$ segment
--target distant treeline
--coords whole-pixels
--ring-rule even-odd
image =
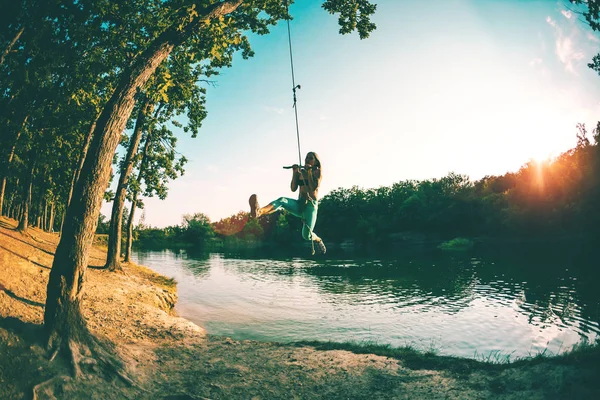
[[[600,124],[592,131],[593,143],[589,140],[585,125],[577,125],[577,146],[554,159],[543,162],[530,161],[518,171],[500,176],[487,176],[477,181],[471,181],[468,176],[451,173],[442,178],[422,181],[409,180],[373,189],[364,189],[357,187],[335,189],[320,200],[318,221],[315,230],[328,242],[340,243],[351,239],[358,245],[386,244],[401,241],[441,241],[457,237],[547,241],[564,239],[585,240],[596,237],[600,232]],[[199,246],[214,243],[229,245],[265,243],[284,246],[300,242],[301,221],[285,212],[276,213],[258,220],[249,220],[247,212],[241,212],[212,224],[204,214],[185,216],[182,225],[163,229],[153,229],[142,226],[137,231],[138,243],[144,245],[186,245]]]

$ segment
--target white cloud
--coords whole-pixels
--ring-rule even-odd
[[[557,21],[548,16],[545,21],[554,28],[556,34],[555,47],[555,53],[568,72],[576,74],[576,68],[586,56],[581,46],[581,37],[580,32],[577,28],[572,26],[565,29],[558,24]],[[560,11],[566,18],[570,19],[573,14],[569,11],[564,11]]]
[[[561,14],[567,18],[568,19],[570,19],[572,16],[572,12],[570,11],[565,10],[561,10]]]
[[[219,171],[219,167],[211,164],[206,167],[206,169],[208,172],[212,172],[215,173]]]
[[[600,39],[590,32],[587,32],[587,36],[588,40],[593,41],[591,42],[596,42],[596,43],[600,42]]]
[[[576,49],[571,38],[569,37],[559,37],[556,42],[556,53],[560,60],[565,66],[566,70],[573,73],[575,72],[574,65],[580,61],[585,58],[585,54],[580,50]]]

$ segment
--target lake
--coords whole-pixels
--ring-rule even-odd
[[[600,334],[600,294],[597,268],[593,258],[574,250],[562,250],[549,246],[551,250],[512,249],[463,253],[448,253],[433,249],[364,256],[354,253],[329,254],[321,258],[255,252],[235,253],[192,253],[184,251],[136,251],[133,257],[135,261],[177,281],[179,299],[176,309],[178,314],[205,328],[209,333],[233,338],[283,342],[307,340],[368,342],[398,346],[410,345],[420,350],[435,350],[438,354],[483,359],[511,359],[543,353],[558,354],[585,340],[593,343]]]

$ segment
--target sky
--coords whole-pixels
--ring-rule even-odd
[[[324,171],[320,197],[337,188],[390,186],[398,181],[440,178],[451,172],[468,175],[472,180],[515,171],[532,159],[541,160],[558,155],[576,145],[576,123],[585,123],[590,133],[600,119],[600,76],[586,66],[600,50],[600,35],[591,31],[575,13],[568,11],[568,1],[488,0],[375,1],[378,7],[372,21],[378,26],[368,39],[360,40],[358,34],[340,35],[337,19],[320,8],[321,1],[298,0],[290,8],[295,83],[302,85],[296,94],[302,161],[309,150],[318,153]],[[184,176],[170,183],[168,199],[145,198],[145,224],[159,228],[181,223],[183,214],[204,213],[214,222],[248,208],[248,197],[256,192],[261,206],[281,196],[298,197],[289,188],[291,171],[281,168],[298,162],[298,146],[293,104],[287,25],[282,21],[265,36],[249,36],[256,55],[248,61],[236,56],[233,66],[214,78],[216,85],[207,88],[207,117],[197,138],[193,139],[178,131],[178,151],[189,159]],[[109,217],[111,204],[103,203],[102,213]]]

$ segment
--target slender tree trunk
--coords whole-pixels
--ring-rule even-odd
[[[36,215],[37,224],[36,226],[41,229],[43,229],[43,201],[40,201],[37,208],[37,217]]]
[[[130,214],[127,223],[127,231],[125,251],[124,260],[126,262],[131,262],[132,245],[133,229],[133,222],[135,213],[137,206],[136,207],[137,201],[137,192],[136,190],[132,201]]]
[[[137,207],[137,201],[139,189],[136,189],[133,194],[131,210],[127,224],[127,236],[126,241],[124,261],[129,263],[131,260],[131,255],[133,235],[133,224],[135,211]],[[141,185],[141,181],[147,167],[149,149],[152,142],[153,135],[152,134],[152,129],[150,128],[147,135],[144,147],[142,151],[142,158],[137,178],[137,182]],[[157,117],[164,103],[158,108],[154,116]]]
[[[32,198],[32,192],[33,180],[35,165],[35,161],[32,167],[30,173],[27,186],[27,192],[26,197],[23,202],[23,210],[18,227],[18,230],[24,233],[27,232],[29,224],[29,210]]]
[[[42,221],[42,228],[44,231],[48,231],[47,227],[48,215],[48,200],[46,199],[44,199],[44,208],[42,216],[43,216]]]
[[[2,181],[0,184],[0,216],[3,215],[4,215],[3,210],[3,201],[5,193],[7,178],[5,175],[2,179]]]
[[[54,227],[55,209],[55,205],[54,200],[51,204],[50,211],[49,222],[48,227],[48,231],[52,233],[53,231],[54,233]]]
[[[0,65],[2,65],[6,57],[10,52],[24,31],[24,25],[17,33],[13,39],[9,44],[0,57]]]
[[[18,132],[8,157],[7,163],[4,169],[2,181],[0,185],[0,215],[2,215],[3,201],[5,195],[5,191],[7,179],[10,170],[10,166],[14,157],[15,151],[17,144],[28,118],[28,116],[26,116],[23,121],[21,128]]]
[[[160,35],[132,62],[131,66],[122,73],[120,80],[98,121],[80,176],[75,185],[72,198],[67,210],[60,242],[57,247],[47,287],[47,297],[44,315],[44,321],[48,336],[48,346],[56,351],[63,349],[72,354],[78,349],[85,352],[91,348],[99,352],[99,347],[87,328],[81,309],[81,303],[90,248],[97,225],[102,199],[110,178],[111,162],[120,139],[121,134],[134,107],[134,97],[137,91],[142,88],[161,62],[165,60],[174,48],[194,33],[204,22],[234,11],[243,0],[232,0],[210,5],[200,15],[188,19],[186,24],[180,27],[181,22],[177,22]],[[76,376],[79,371],[75,365]]]
[[[8,201],[8,206],[11,210],[11,212],[8,216],[14,219],[18,219],[16,218],[15,217],[16,213],[15,198],[15,190],[12,190],[10,196],[9,203]],[[17,178],[15,182],[15,188],[18,188],[19,182],[19,178]]]
[[[109,230],[106,268],[111,271],[122,270],[120,263],[121,249],[122,221],[123,210],[129,178],[133,168],[138,148],[146,121],[146,118],[152,107],[150,99],[146,97],[143,103],[140,107],[135,127],[131,137],[128,150],[121,172],[113,203]]]
[[[34,211],[34,209],[32,209],[32,214],[30,219],[33,221],[33,226],[39,228],[41,227],[41,204],[37,204],[37,208],[36,206]],[[32,202],[33,204],[33,200],[32,198]]]

